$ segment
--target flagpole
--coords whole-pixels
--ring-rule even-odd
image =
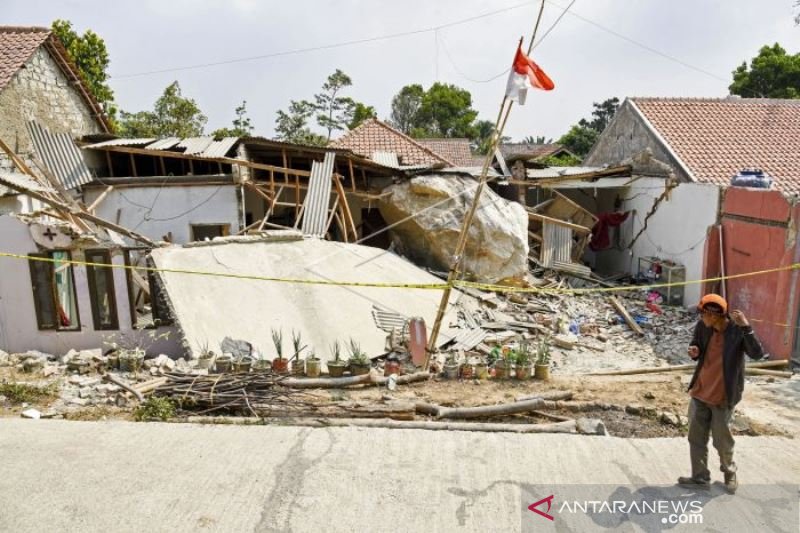
[[[428,369],[431,355],[436,349],[436,342],[440,331],[441,325],[449,300],[453,285],[459,274],[459,268],[462,262],[468,236],[468,232],[478,205],[481,194],[487,182],[488,169],[494,156],[495,151],[501,138],[508,117],[514,101],[509,101],[508,95],[504,94],[499,113],[495,123],[495,129],[482,169],[480,178],[469,210],[464,220],[453,256],[451,267],[448,274],[446,287],[443,292],[429,341],[424,368]],[[540,8],[529,45],[529,53],[532,48],[544,9],[545,0],[542,0]],[[524,38],[521,37],[519,44],[520,48]]]

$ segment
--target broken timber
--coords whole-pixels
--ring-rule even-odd
[[[635,321],[630,315],[623,305],[615,296],[611,296],[609,299],[612,305],[622,316],[625,321],[632,330],[639,335],[644,335],[644,331],[642,329]]]
[[[675,365],[660,367],[647,367],[631,369],[589,373],[584,375],[595,376],[635,375],[639,374],[660,373],[670,372],[691,371],[696,367],[695,362],[690,364]],[[778,368],[787,366],[790,363],[786,360],[781,360],[777,361],[770,361],[751,363],[745,364],[745,370],[763,368]]]

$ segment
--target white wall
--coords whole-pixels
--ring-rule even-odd
[[[662,201],[654,215],[650,217],[645,232],[640,236],[631,250],[608,250],[597,253],[597,267],[604,271],[625,271],[631,273],[637,273],[639,257],[656,256],[662,259],[668,259],[685,266],[687,280],[702,280],[705,239],[709,228],[716,223],[719,206],[719,187],[707,184],[683,183],[672,190],[670,198]],[[659,178],[641,178],[632,184],[623,194],[628,200],[624,202],[622,210],[636,210],[634,218],[625,222],[622,227],[621,242],[628,245],[643,226],[644,219],[658,197],[664,190],[664,180]],[[700,299],[702,284],[685,285],[684,306],[691,306]]]
[[[61,356],[71,349],[84,349],[103,348],[103,342],[121,333],[133,335],[126,277],[124,269],[113,269],[114,285],[120,331],[94,331],[86,268],[82,266],[73,266],[81,327],[80,331],[58,331],[38,329],[28,260],[0,256],[0,349],[9,352],[23,352],[32,349]],[[5,252],[20,254],[35,253],[41,251],[31,238],[28,225],[11,216],[0,216],[0,249]],[[150,354],[164,353],[177,356],[182,353],[176,334],[172,333],[169,338],[151,346]],[[112,251],[112,264],[124,264],[122,251]],[[72,260],[84,260],[82,252],[72,250]],[[175,328],[171,327],[154,330],[159,334]]]
[[[171,231],[174,243],[183,244],[191,241],[191,224],[229,224],[231,235],[239,231],[239,218],[236,185],[198,185],[130,187],[119,187],[111,191],[97,208],[96,214],[101,217],[144,235],[157,242]],[[89,205],[103,192],[103,188],[93,188],[86,191],[84,202]]]

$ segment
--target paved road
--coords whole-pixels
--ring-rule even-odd
[[[634,440],[566,435],[529,435],[351,428],[321,429],[284,427],[61,421],[2,419],[0,425],[0,531],[26,532],[31,531],[371,531],[519,531],[522,517],[518,483],[559,484],[604,483],[670,484],[688,468],[687,445],[683,439]],[[800,483],[800,457],[795,440],[780,438],[737,438],[737,458],[743,483]]]

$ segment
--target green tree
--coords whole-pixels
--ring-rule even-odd
[[[478,120],[473,125],[473,136],[471,139],[471,149],[477,154],[482,155],[486,155],[491,147],[491,143],[495,133],[495,125],[493,122],[486,120]],[[502,136],[499,141],[499,144],[511,142],[511,138],[507,136]]]
[[[733,71],[733,81],[729,88],[730,93],[744,97],[783,98],[795,99],[800,98],[800,53],[791,55],[776,42],[773,46],[763,46],[760,50],[758,55],[752,59],[749,68],[745,61]]]
[[[356,101],[351,120],[347,125],[350,130],[354,129],[366,120],[377,117],[376,109],[372,106],[368,106]]]
[[[92,31],[87,29],[81,36],[73,29],[72,23],[66,20],[57,19],[52,24],[51,28],[56,37],[60,40],[66,50],[69,57],[77,67],[80,74],[94,98],[99,102],[112,121],[112,125],[117,112],[114,103],[114,94],[108,83],[109,76],[108,71],[110,60],[104,40]]]
[[[599,136],[599,132],[591,127],[584,126],[580,125],[573,125],[568,132],[559,139],[558,143],[562,145],[573,153],[581,157],[585,156],[593,146]]]
[[[207,119],[202,113],[194,100],[183,96],[178,82],[176,81],[167,87],[155,103],[153,111],[142,111],[135,113],[121,112],[120,134],[127,137],[166,137],[173,136],[182,138],[202,135]]]
[[[324,146],[328,140],[323,136],[313,133],[308,126],[308,120],[316,113],[316,108],[314,104],[305,100],[296,101],[292,100],[287,111],[279,110],[277,114],[275,130],[277,139],[281,141]]]
[[[582,118],[577,125],[590,128],[601,134],[613,118],[619,106],[619,100],[616,96],[599,103],[593,103],[592,119],[588,121]]]
[[[391,104],[391,113],[389,122],[393,127],[406,134],[410,134],[413,129],[418,127],[420,123],[418,115],[425,92],[422,86],[418,84],[411,84],[403,87],[393,98]]]
[[[352,79],[339,68],[329,76],[322,87],[322,92],[315,95],[316,118],[318,125],[327,131],[327,140],[329,141],[333,131],[343,131],[352,120],[356,104],[352,98],[340,95],[342,90],[352,85]]]
[[[537,162],[553,167],[560,167],[577,166],[581,164],[581,158],[570,154],[563,154],[556,156],[548,156],[537,158]]]
[[[214,131],[212,135],[217,138],[228,137],[245,137],[251,135],[253,128],[251,124],[251,119],[247,115],[246,100],[243,100],[241,104],[235,108],[235,113],[236,117],[232,122],[233,128],[220,128]]]
[[[521,142],[527,144],[549,144],[553,142],[552,138],[548,139],[544,136],[525,136]]]
[[[474,122],[479,113],[472,108],[471,93],[454,85],[435,82],[425,93],[418,114],[419,123],[412,130],[412,136],[425,136],[449,138],[475,138]]]

